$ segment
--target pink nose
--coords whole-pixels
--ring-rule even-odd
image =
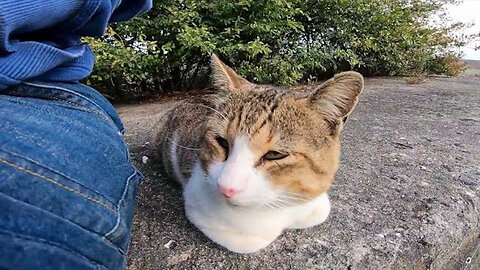
[[[221,194],[226,197],[229,198],[230,198],[242,191],[241,190],[237,190],[232,188],[227,188],[223,186],[219,185],[218,184],[218,188]]]

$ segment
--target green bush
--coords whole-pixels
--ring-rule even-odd
[[[87,39],[97,56],[96,67],[87,82],[113,98],[140,97],[154,93],[203,87],[205,75],[208,71],[208,55],[215,52],[242,75],[255,82],[289,85],[304,81],[322,79],[340,71],[354,69],[366,75],[403,75],[437,73],[453,75],[450,67],[459,57],[452,52],[454,47],[463,43],[451,33],[462,24],[429,23],[433,14],[442,13],[445,4],[456,0],[255,0],[166,0],[155,2],[154,8],[148,14],[124,24],[115,24],[102,39]]]
[[[425,68],[430,71],[431,73],[444,75],[451,76],[457,76],[461,74],[466,70],[467,66],[465,62],[460,60],[461,55],[451,52],[453,53],[449,53],[442,55],[440,55],[432,59],[426,63],[427,67]]]

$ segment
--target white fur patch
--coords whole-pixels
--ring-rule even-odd
[[[228,199],[228,202],[235,205],[244,206],[263,205],[276,199],[276,193],[272,186],[259,171],[255,168],[256,158],[248,146],[248,140],[246,136],[242,136],[235,139],[230,155],[225,162],[219,162],[211,165],[208,171],[208,181],[216,186],[220,185],[225,188],[232,189],[239,191],[236,195]]]
[[[230,189],[241,190],[245,190],[252,179],[249,179],[253,176],[255,168],[254,169],[255,158],[248,146],[248,142],[244,137],[240,137],[234,141],[233,148],[228,158],[224,163],[221,173],[218,179],[218,184]]]

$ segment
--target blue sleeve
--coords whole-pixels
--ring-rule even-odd
[[[91,73],[94,63],[94,56],[88,45],[81,42],[81,36],[102,36],[109,22],[126,20],[148,10],[152,5],[152,0],[0,0],[0,90],[15,86],[25,81],[32,80],[71,82],[77,82],[86,77]]]
[[[135,16],[148,10],[152,5],[152,0],[40,0],[2,0],[0,3],[0,52],[11,52],[13,49],[9,41],[12,35],[20,35],[35,32],[47,28],[60,34],[73,34],[79,36],[98,36],[103,35],[109,21],[120,21],[127,20]]]

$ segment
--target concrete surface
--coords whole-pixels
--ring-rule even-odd
[[[255,255],[236,255],[212,243],[185,219],[180,189],[174,184],[162,178],[151,159],[141,158],[151,156],[149,145],[150,128],[169,104],[160,102],[119,107],[119,112],[127,127],[126,139],[130,146],[133,158],[147,177],[139,189],[127,270],[172,269],[411,269],[417,270],[432,269],[480,269],[480,77],[463,76],[456,78],[431,78],[425,83],[410,86],[400,78],[367,78],[365,91],[343,134],[342,163],[331,192],[332,212],[326,223],[308,230],[291,230],[284,233],[273,245]]]
[[[480,76],[480,60],[465,60],[466,64],[467,64],[467,68],[464,73],[465,74],[467,75]]]

